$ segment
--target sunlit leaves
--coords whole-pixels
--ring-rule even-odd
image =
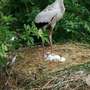
[[[27,45],[31,47],[31,46],[35,44],[35,41],[34,43],[35,39],[41,39],[42,42],[48,42],[48,38],[47,33],[42,31],[42,29],[37,29],[35,25],[32,23],[32,26],[24,24],[24,30],[22,35],[20,36],[23,42],[26,42]],[[36,38],[33,37],[38,37]]]

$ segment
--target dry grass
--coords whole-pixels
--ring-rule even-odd
[[[63,63],[57,62],[51,62],[43,60],[42,57],[43,56],[42,53],[42,48],[35,48],[31,49],[29,48],[21,49],[19,55],[19,57],[17,61],[18,61],[16,67],[16,68],[19,72],[20,70],[24,72],[25,69],[25,72],[33,70],[31,71],[35,71],[38,67],[46,68],[50,71],[53,71],[59,68],[60,69],[66,68],[66,67],[79,64],[84,63],[90,61],[90,47],[79,44],[70,44],[66,43],[68,44],[56,45],[54,45],[53,48],[53,53],[58,54],[65,57],[66,59],[67,60]],[[50,51],[49,47],[46,47],[46,51]]]
[[[53,52],[60,55],[65,57],[66,59],[67,60],[63,63],[58,62],[54,62],[46,61],[42,59],[42,48],[40,47],[31,49],[29,48],[20,49],[18,53],[18,57],[16,61],[16,65],[12,68],[15,74],[17,81],[17,86],[19,89],[20,90],[90,90],[90,87],[86,84],[85,79],[87,75],[88,74],[89,74],[90,63],[86,63],[86,62],[90,62],[90,49],[89,45],[79,44],[78,43],[72,44],[67,43],[67,44],[58,45],[54,45],[53,48]],[[46,47],[46,51],[50,51],[49,47]]]

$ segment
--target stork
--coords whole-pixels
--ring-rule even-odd
[[[49,36],[49,40],[51,48],[51,54],[52,52],[52,33],[55,26],[58,21],[63,17],[65,10],[64,4],[63,0],[56,0],[55,2],[50,5],[49,5],[35,17],[35,24],[37,28],[42,28],[43,30],[47,29],[48,31]]]

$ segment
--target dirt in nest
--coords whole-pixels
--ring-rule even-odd
[[[77,43],[67,43],[65,44],[57,45],[53,45],[53,53],[57,54],[66,58],[66,61],[62,63],[61,62],[47,61],[43,59],[43,48],[39,47],[33,48],[24,48],[19,50],[18,55],[16,62],[16,64],[14,68],[14,70],[17,74],[17,77],[19,81],[20,86],[27,85],[28,88],[28,84],[30,89],[30,90],[44,90],[42,89],[31,89],[33,87],[37,87],[42,86],[47,82],[49,77],[48,78],[49,73],[52,73],[57,71],[60,70],[73,66],[85,63],[89,61],[90,61],[90,46],[88,45]],[[45,47],[45,52],[49,52],[50,51],[50,47],[46,46],[48,47]],[[51,89],[44,89],[47,90],[53,90]],[[60,90],[58,89],[52,89],[55,90]],[[58,81],[57,79],[56,83]],[[30,82],[34,81],[33,82],[33,83]],[[27,90],[29,89],[24,89]],[[64,88],[63,90],[65,90]]]
[[[78,43],[74,44],[68,43],[67,44],[57,45],[53,45],[53,53],[57,54],[66,58],[66,61],[62,63],[61,62],[57,62],[51,61],[53,62],[49,61],[45,61],[43,58],[43,49],[41,47],[35,48],[30,49],[32,48],[25,48],[20,50],[19,52],[19,56],[17,62],[18,63],[16,67],[17,71],[19,68],[19,70],[23,70],[24,71],[25,69],[25,72],[32,70],[34,71],[35,69],[40,67],[45,68],[46,68],[51,71],[55,70],[59,68],[65,68],[69,66],[75,65],[87,62],[88,61],[90,61],[90,47],[86,45],[82,44],[76,44]],[[45,52],[50,52],[50,47],[45,47]]]

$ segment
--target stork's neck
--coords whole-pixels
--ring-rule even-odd
[[[64,7],[64,0],[58,0],[54,1],[58,4],[59,4],[60,7]]]
[[[56,0],[57,3],[62,4],[63,2],[63,0]]]
[[[56,2],[59,6],[63,14],[65,12],[64,1],[65,0],[56,0]]]

